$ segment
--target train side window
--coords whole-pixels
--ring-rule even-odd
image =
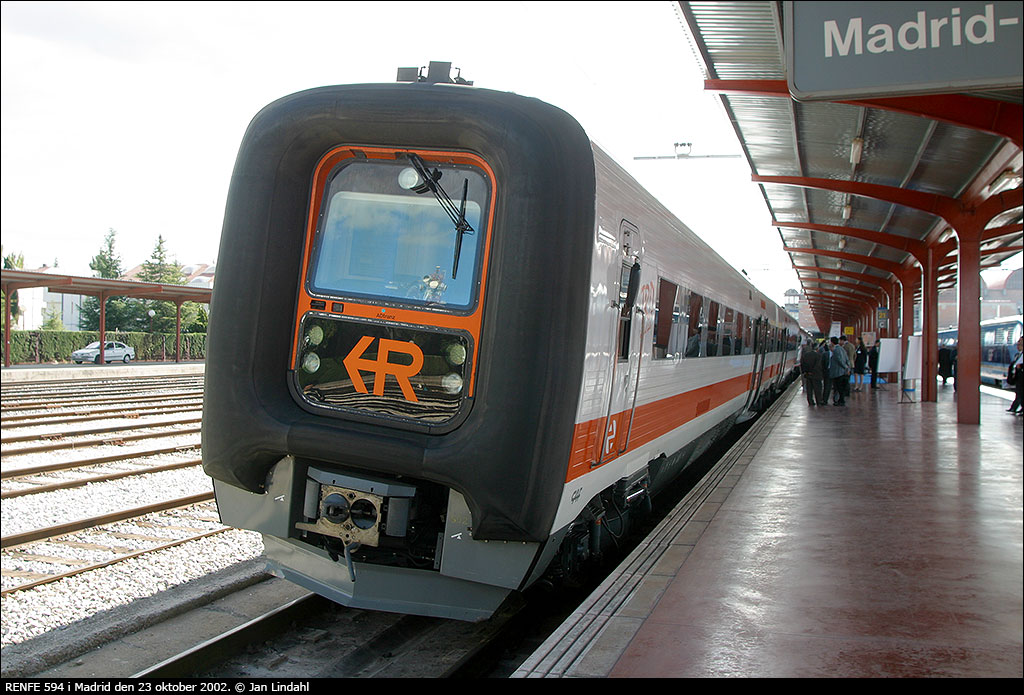
[[[736,312],[736,319],[735,323],[736,327],[736,332],[734,340],[734,354],[739,355],[743,353],[743,348],[746,341],[747,330],[746,317],[742,312]]]
[[[754,319],[749,316],[745,316],[746,328],[744,335],[743,352],[745,355],[753,353],[753,346],[755,337],[754,334],[755,329]]]
[[[736,341],[735,317],[736,313],[733,309],[726,307],[724,310],[724,317],[721,326],[721,354],[727,356],[733,354],[734,345]]]
[[[672,359],[675,355],[675,348],[679,341],[678,337],[680,324],[681,310],[678,300],[679,288],[676,284],[664,279],[659,279],[659,288],[655,310],[655,316],[653,340],[653,359]]]
[[[706,356],[718,356],[721,337],[721,329],[720,304],[715,301],[710,301],[707,322],[707,329],[706,352]]]
[[[704,321],[704,300],[703,296],[695,292],[691,292],[689,297],[688,306],[687,336],[686,343],[685,357],[697,357],[701,356],[701,328]]]
[[[625,308],[626,299],[628,295],[630,275],[633,264],[624,262],[621,269],[619,301],[624,311],[620,314],[619,321],[619,361],[627,361],[629,357],[632,321],[632,311],[626,311]]]

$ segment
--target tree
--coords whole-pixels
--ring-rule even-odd
[[[142,281],[165,284],[184,284],[185,278],[181,264],[169,258],[165,240],[160,234],[150,259],[144,262],[137,278]],[[177,311],[176,305],[170,302],[158,301],[138,302],[143,309],[152,332],[174,333],[176,329]],[[181,317],[183,331],[188,331],[188,327],[196,320],[196,305],[189,302],[183,305]],[[155,312],[151,320],[147,313],[151,310]]]
[[[24,265],[24,258],[23,254],[16,254],[12,253],[5,256],[3,260],[3,269],[22,269]],[[22,314],[18,300],[18,292],[16,291],[11,294],[11,311],[12,321],[16,323]],[[3,319],[6,323],[6,312],[3,312]],[[3,301],[7,301],[5,297],[2,297]]]
[[[123,274],[123,270],[120,257],[116,252],[114,247],[115,243],[116,231],[109,227],[107,234],[104,239],[104,244],[99,253],[90,260],[89,266],[94,272],[94,277],[110,279],[119,279]]]
[[[61,331],[66,329],[61,319],[61,315],[58,311],[51,309],[44,309],[44,315],[45,319],[41,327],[42,330],[55,331]]]
[[[138,279],[142,281],[165,284],[184,284],[185,277],[181,265],[175,260],[169,260],[164,240],[160,234],[151,257],[143,263],[142,268],[138,275]]]
[[[109,228],[99,253],[90,260],[89,266],[94,272],[94,277],[109,279],[119,279],[123,274],[121,259],[115,249],[116,231]],[[137,326],[137,317],[132,302],[122,297],[107,298],[105,326],[106,330],[129,330]],[[98,297],[86,297],[81,305],[80,326],[82,330],[99,330],[100,307]]]

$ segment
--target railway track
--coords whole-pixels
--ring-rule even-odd
[[[25,590],[152,553],[158,552],[225,532],[231,529],[220,525],[212,506],[199,506],[213,499],[211,492],[145,506],[1,537],[0,543],[6,559],[41,564],[54,569],[50,572],[35,570],[3,570],[4,580],[18,579],[21,583],[2,588],[1,595]],[[194,525],[172,524],[160,519],[159,512],[195,507],[197,513],[189,519],[207,524],[217,524],[215,528],[198,528]],[[120,529],[118,522],[130,521],[136,526],[149,529],[150,533],[132,533]],[[82,559],[79,551],[90,551],[100,556],[113,556],[94,560]],[[171,539],[158,533],[170,531],[185,532],[184,536]],[[142,543],[145,547],[139,548],[115,544],[128,540]],[[73,568],[61,571],[67,565]]]
[[[49,411],[42,414],[32,415],[10,416],[4,419],[4,426],[7,430],[57,424],[70,424],[107,419],[114,417],[134,419],[148,415],[159,415],[202,410],[202,401],[200,395],[189,399],[187,403],[168,406],[161,403],[147,406],[138,406],[128,409],[118,406],[103,408],[97,408],[87,411],[73,411],[69,413],[59,413],[55,414]]]
[[[20,382],[0,385],[0,394],[5,400],[35,399],[48,394],[64,398],[84,394],[110,393],[135,394],[147,390],[166,390],[184,387],[201,389],[203,382],[202,375],[189,375],[165,376],[151,376],[57,380],[41,382]]]
[[[515,619],[523,604],[512,600],[491,619],[478,623],[361,610],[342,607],[311,592],[271,609],[241,625],[226,631],[134,674],[137,678],[376,678],[385,677],[444,678],[453,676],[482,649],[504,631]]]
[[[117,380],[52,382],[4,387],[0,433],[0,477],[4,484],[0,497],[4,502],[4,534],[1,538],[3,596],[215,535],[230,529],[219,524],[212,502],[212,488],[203,477],[200,491],[141,504],[132,492],[109,486],[132,479],[153,481],[156,488],[169,476],[190,470],[194,480],[201,460],[194,455],[199,446],[200,417],[189,415],[201,411],[201,376],[167,378],[143,377],[124,384]],[[97,511],[94,495],[76,500],[60,496],[75,489],[95,491],[115,508],[92,514],[68,512],[66,506],[82,506],[82,511]],[[78,454],[97,447],[116,448],[121,451],[63,460],[61,455],[72,450]],[[125,450],[129,443],[169,439],[168,444]],[[77,424],[107,419],[106,426]],[[29,513],[21,506],[8,508],[8,504],[29,504]],[[184,461],[180,455],[192,452]]]

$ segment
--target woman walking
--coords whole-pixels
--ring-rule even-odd
[[[864,387],[868,356],[868,351],[861,336],[857,336],[857,341],[854,364],[855,384],[854,391],[862,391]]]

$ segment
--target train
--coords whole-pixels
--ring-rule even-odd
[[[203,466],[213,483],[222,522],[262,533],[268,571],[347,606],[470,621],[487,620],[510,595],[538,583],[575,581],[651,507],[651,499],[734,424],[753,416],[795,377],[798,325],[646,191],[562,109],[526,96],[459,84],[413,83],[324,86],[280,98],[255,115],[240,145],[228,192],[208,337],[202,434]]]
[[[1008,368],[1017,353],[1017,341],[1021,338],[1024,327],[1024,315],[1019,314],[983,320],[980,325],[981,333],[981,359],[980,378],[983,383],[999,388],[1013,388],[1012,384],[1006,384]],[[958,328],[952,327],[938,331],[939,347],[955,350],[958,343]]]

